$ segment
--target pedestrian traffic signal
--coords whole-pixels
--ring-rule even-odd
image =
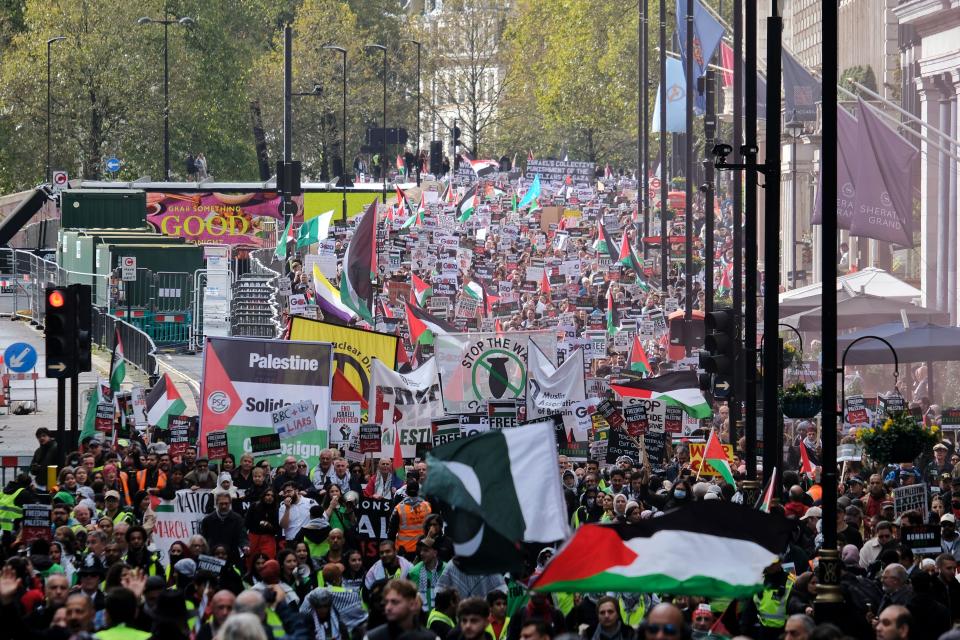
[[[78,374],[77,359],[77,296],[69,287],[47,287],[45,294],[45,339],[46,361],[46,378],[68,378]]]
[[[705,350],[699,353],[699,367],[713,377],[701,377],[701,386],[708,382],[715,391],[718,387],[728,392],[730,387],[729,383],[733,379],[734,367],[736,332],[735,314],[733,308],[723,308],[704,314],[704,321],[705,334],[704,346]]]

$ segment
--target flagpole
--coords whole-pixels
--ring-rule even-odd
[[[742,192],[743,174],[739,169],[733,172],[733,273],[732,296],[735,319],[734,361],[738,364],[734,368],[734,388],[736,401],[729,405],[731,423],[740,427],[742,400],[744,393],[745,368],[743,364],[743,224],[743,196]],[[734,0],[733,19],[734,40],[733,45],[734,66],[733,81],[734,103],[733,108],[733,153],[736,163],[743,163],[741,152],[743,129],[743,37],[742,0]],[[745,439],[745,453],[748,481],[756,483],[756,425],[754,414],[750,412],[749,420],[743,421],[742,426]]]
[[[684,312],[684,345],[687,357],[691,354],[693,295],[693,186],[693,114],[694,100],[693,65],[694,61],[693,52],[693,22],[694,0],[686,0],[686,33],[684,51],[686,60],[685,69],[686,90],[685,95],[685,134],[684,138],[685,182],[685,251],[684,284],[685,297]]]
[[[642,161],[638,164],[638,179],[642,185],[642,198],[639,204],[642,208],[643,216],[643,237],[649,237],[649,225],[650,221],[648,168],[649,156],[649,96],[648,92],[649,78],[649,37],[648,0],[638,0],[641,8],[640,21],[641,25],[640,36],[640,50],[642,74],[642,81],[640,85],[641,107],[641,125],[640,132],[641,148],[640,152]],[[648,248],[646,243],[642,242],[643,258],[648,258]]]
[[[669,254],[669,246],[667,232],[667,207],[668,193],[666,161],[667,120],[666,101],[666,50],[667,46],[666,31],[666,0],[660,0],[659,15],[660,74],[659,103],[660,107],[659,120],[660,125],[659,130],[660,190],[661,194],[660,215],[661,290],[665,296],[668,288]]]

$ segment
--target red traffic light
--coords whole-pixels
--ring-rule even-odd
[[[64,296],[62,292],[58,290],[54,290],[49,293],[48,298],[48,302],[50,306],[55,308],[59,308],[64,306],[65,302]]]

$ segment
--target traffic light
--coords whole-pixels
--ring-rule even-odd
[[[714,395],[721,397],[728,396],[732,387],[734,368],[736,332],[735,314],[733,308],[722,308],[705,314],[704,319],[705,336],[704,345],[705,350],[699,353],[699,368],[710,374],[700,377],[701,388],[712,388]]]
[[[78,373],[77,324],[77,295],[70,287],[52,286],[45,289],[45,338],[46,360],[46,378],[70,378]]]
[[[429,172],[435,176],[440,176],[442,169],[442,141],[431,141],[430,146],[430,163]]]
[[[69,287],[74,291],[77,303],[76,338],[77,360],[77,367],[79,372],[88,372],[92,370],[91,352],[92,340],[92,309],[91,286],[86,284],[74,284]]]
[[[453,138],[452,144],[454,153],[458,153],[461,142],[461,130],[458,126],[454,126],[452,130]]]

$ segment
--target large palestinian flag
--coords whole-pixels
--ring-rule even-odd
[[[373,280],[377,269],[376,233],[377,227],[377,203],[375,199],[361,217],[342,260],[343,270],[340,283],[341,302],[355,313],[369,322],[373,322],[371,311],[374,294]]]
[[[687,370],[670,372],[659,376],[629,382],[621,384],[610,384],[611,389],[622,397],[626,397],[663,400],[669,405],[679,406],[693,418],[708,418],[712,416],[711,407],[704,397],[699,387],[699,381],[695,372]]]
[[[164,373],[145,399],[147,407],[147,419],[149,424],[165,430],[168,426],[169,417],[173,415],[181,415],[186,407],[184,402],[169,374]]]
[[[714,598],[744,598],[763,591],[763,569],[775,562],[786,547],[793,524],[784,517],[767,514],[740,505],[718,501],[700,501],[669,512],[662,517],[644,520],[637,524],[598,525],[590,524],[580,527],[531,585],[534,590],[552,592],[609,592],[666,593]]]
[[[598,225],[597,236],[592,247],[599,257],[605,254],[609,256],[612,262],[616,263],[619,259],[619,252],[614,241],[604,226],[602,221],[598,221]]]
[[[455,333],[457,330],[454,326],[434,316],[422,309],[405,301],[411,344],[416,345],[420,340],[425,331],[429,331],[434,337],[446,335],[450,333]]]

